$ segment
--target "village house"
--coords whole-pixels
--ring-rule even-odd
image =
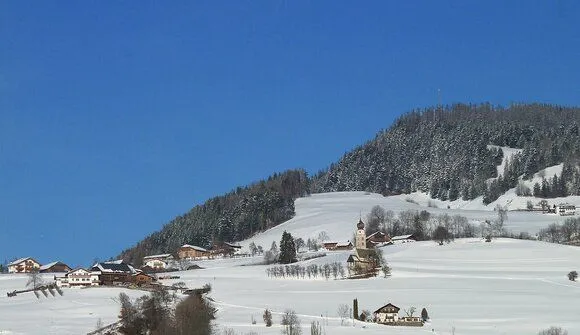
[[[139,286],[150,284],[157,280],[154,277],[149,275],[142,272],[140,272],[132,275],[132,282]]]
[[[194,259],[205,258],[209,257],[210,253],[206,249],[197,246],[186,244],[181,247],[180,247],[178,251],[178,255],[179,259]]]
[[[402,326],[421,327],[424,323],[423,319],[419,316],[411,316],[409,315],[401,317],[398,315],[400,308],[390,303],[378,309],[373,313],[375,322],[380,324]]]
[[[37,261],[30,257],[26,257],[13,261],[8,264],[8,273],[29,273],[34,271],[38,271],[41,265]]]
[[[57,286],[66,288],[67,287],[79,287],[94,286],[98,286],[100,282],[99,278],[100,272],[96,271],[92,272],[81,268],[67,272],[63,277],[57,277],[55,278]]]
[[[349,250],[353,249],[353,245],[352,242],[348,241],[344,242],[340,242],[336,244],[335,250]]]
[[[334,250],[335,250],[338,243],[339,242],[324,242],[323,244],[323,248],[329,251]]]
[[[395,323],[399,321],[398,313],[400,308],[390,303],[378,309],[373,313],[375,322],[384,324]]]
[[[59,273],[63,272],[65,273],[71,271],[70,267],[64,263],[59,261],[54,262],[50,263],[40,266],[39,271],[41,273]]]
[[[136,273],[135,269],[129,264],[125,263],[122,261],[114,261],[112,262],[98,263],[94,265],[90,270],[92,272],[99,272],[99,285],[113,285],[121,283],[128,283],[132,281],[132,275]]]
[[[367,244],[367,248],[372,248],[388,244],[391,244],[391,237],[387,234],[384,233],[380,231],[378,231],[366,237]]]
[[[221,243],[214,243],[210,251],[209,252],[212,257],[228,256],[231,257],[236,253],[243,248],[239,245],[234,243],[227,242],[223,242]]]
[[[172,255],[170,254],[161,254],[159,255],[155,255],[147,256],[143,258],[144,267],[148,267],[154,270],[163,270],[168,268],[170,262],[174,259]]]
[[[415,242],[417,239],[414,234],[409,234],[407,235],[401,235],[392,237],[391,240],[394,243],[402,243]]]

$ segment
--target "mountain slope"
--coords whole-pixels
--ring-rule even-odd
[[[519,175],[528,178],[541,169],[562,163],[568,171],[564,180],[557,180],[559,186],[552,196],[578,195],[580,191],[580,174],[577,167],[577,162],[580,155],[580,140],[578,126],[580,122],[580,109],[538,104],[515,105],[508,108],[494,107],[488,104],[480,105],[468,105],[459,104],[439,109],[429,109],[411,112],[401,117],[387,130],[380,132],[374,139],[344,155],[341,160],[312,179],[313,193],[341,191],[369,191],[388,195],[420,191],[429,193],[431,197],[443,200],[470,199],[483,195],[485,204],[491,202],[508,189],[516,186]],[[503,152],[497,146],[523,149],[506,164],[502,175],[498,177],[497,166],[502,162]],[[499,177],[488,185],[485,180]]]
[[[524,179],[531,179],[539,170],[562,163],[562,172],[557,176],[545,176],[533,186],[535,196],[556,198],[580,194],[580,170],[578,166],[580,155],[580,139],[578,125],[580,121],[580,109],[542,104],[521,104],[503,108],[488,104],[476,105],[457,105],[414,111],[399,117],[388,130],[381,131],[370,141],[345,154],[338,162],[309,179],[303,170],[288,171],[251,185],[211,199],[180,216],[120,255],[124,259],[139,265],[143,256],[156,253],[174,252],[181,244],[190,243],[206,247],[217,241],[235,241],[244,239],[286,221],[294,216],[294,200],[309,193],[348,191],[366,191],[388,195],[416,192],[428,193],[430,197],[444,201],[457,199],[472,200],[482,196],[484,204],[491,203]],[[503,160],[504,153],[500,147],[517,148],[505,154],[511,159]],[[503,172],[498,175],[498,165],[503,166]]]
[[[210,247],[212,243],[217,242],[241,240],[259,231],[265,230],[289,219],[294,216],[294,199],[307,194],[309,187],[309,180],[304,170],[290,170],[280,174],[275,174],[267,179],[243,188],[239,187],[227,194],[210,199],[203,204],[196,206],[187,213],[176,218],[164,226],[161,230],[150,235],[134,246],[122,252],[119,257],[136,265],[140,265],[144,256],[153,254],[168,253],[174,253],[181,245],[189,243],[204,247]]]

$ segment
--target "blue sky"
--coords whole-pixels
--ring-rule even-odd
[[[515,102],[541,102],[580,106],[580,4],[571,1],[477,1],[396,1],[171,1],[115,1],[41,2],[1,1],[0,6],[0,261],[30,255],[43,263],[58,260],[86,267],[94,258],[107,259],[206,199],[288,168],[302,167],[312,174],[328,165],[350,149],[372,138],[376,132],[389,126],[395,117],[412,109],[437,104],[438,88],[443,102],[486,102],[505,105]]]

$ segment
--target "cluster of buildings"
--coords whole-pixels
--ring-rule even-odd
[[[396,236],[392,237],[388,234],[386,234],[380,231],[377,231],[365,237],[364,242],[364,248],[374,248],[392,244],[399,243],[415,242],[416,238],[413,234]],[[322,244],[323,248],[329,251],[351,250],[356,247],[351,241],[337,242],[331,241],[333,242],[325,242]],[[362,224],[364,230],[364,224],[361,219],[358,224]],[[359,247],[363,245],[362,239],[359,246]]]
[[[58,287],[79,287],[88,286],[115,285],[123,283],[140,285],[153,283],[156,279],[139,269],[135,269],[132,265],[119,261],[97,263],[88,269],[78,268],[73,270],[63,262],[57,261],[42,265],[32,257],[27,257],[10,262],[7,267],[9,273],[29,273],[33,272],[46,273],[55,273],[54,279]],[[63,276],[56,276],[56,273],[61,273]]]
[[[121,285],[134,284],[139,286],[151,284],[157,279],[147,274],[140,269],[136,269],[131,265],[122,261],[113,261],[94,264],[90,269],[77,268],[66,273],[61,277],[55,277],[57,287],[82,287],[108,285]]]
[[[556,205],[555,204],[550,208],[548,208],[548,213],[559,214],[557,215],[564,216],[568,216],[575,215],[576,213],[576,206],[571,204],[563,203]]]
[[[8,273],[23,273],[38,272],[42,273],[61,272],[67,272],[71,270],[69,266],[59,261],[53,262],[43,265],[42,265],[32,257],[24,257],[11,262],[7,265]]]

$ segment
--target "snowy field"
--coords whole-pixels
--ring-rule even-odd
[[[566,328],[570,334],[580,334],[580,283],[568,281],[566,274],[572,270],[580,270],[580,248],[533,241],[498,239],[488,244],[478,239],[460,239],[448,245],[439,246],[429,241],[383,247],[385,257],[393,269],[391,278],[376,278],[364,280],[304,280],[267,278],[264,265],[248,265],[258,262],[260,258],[227,259],[202,261],[197,264],[205,268],[176,273],[189,287],[198,287],[209,282],[214,289],[210,295],[218,309],[216,325],[219,330],[230,328],[239,333],[280,334],[280,313],[289,308],[294,309],[300,318],[306,335],[311,321],[320,321],[328,334],[450,334],[454,326],[456,334],[533,334],[552,325]],[[31,292],[7,299],[5,292],[25,288],[26,275],[0,275],[0,334],[84,334],[94,329],[99,318],[106,324],[116,321],[119,309],[118,294],[123,291],[136,299],[143,292],[109,288],[65,289],[64,296],[37,299]],[[495,218],[495,212],[485,208],[473,210],[437,208],[427,208],[415,194],[417,204],[406,201],[406,196],[388,197],[360,192],[313,195],[296,201],[297,216],[291,220],[241,243],[245,248],[252,241],[268,249],[273,240],[279,243],[282,232],[287,229],[295,237],[315,237],[323,230],[336,241],[351,239],[359,215],[365,216],[375,204],[396,212],[409,209],[426,209],[435,215],[443,213],[463,215],[474,221]],[[373,311],[389,302],[407,310],[412,305],[420,312],[424,306],[433,320],[421,328],[391,327],[359,322],[342,326],[337,314],[339,304],[351,305],[354,298],[359,300],[359,311],[366,309]],[[553,222],[561,222],[563,217],[524,212],[510,212],[506,226],[508,230],[534,233]],[[321,264],[346,261],[349,252],[328,252],[327,256],[303,262]],[[274,313],[274,327],[265,328],[261,315],[266,307]]]
[[[73,289],[64,289],[64,296],[57,295],[54,297],[49,294],[47,298],[42,295],[38,298],[31,292],[20,294],[15,297],[7,297],[6,292],[24,289],[28,279],[26,275],[16,274],[5,274],[0,276],[0,334],[84,334],[95,329],[100,318],[104,325],[118,321],[119,306],[117,299],[120,292],[124,292],[134,298],[141,296],[142,292],[131,290],[111,288]],[[45,281],[53,280],[53,275],[42,275]]]
[[[432,199],[427,195],[419,193],[387,197],[378,194],[365,192],[337,192],[331,193],[316,194],[295,200],[296,217],[250,239],[242,242],[242,246],[247,247],[252,241],[268,250],[273,240],[279,242],[283,231],[287,230],[296,238],[300,237],[304,239],[317,237],[319,233],[323,231],[327,233],[332,241],[345,241],[353,238],[354,226],[362,215],[363,221],[373,206],[380,205],[386,210],[392,210],[396,215],[403,210],[426,210],[433,215],[447,213],[452,216],[458,214],[466,217],[477,226],[483,221],[497,219],[497,213],[493,211],[493,207],[489,207],[482,204],[476,205],[476,200],[472,201],[470,206],[464,205],[469,208],[453,208],[447,209],[447,203]],[[507,230],[515,233],[528,232],[533,236],[541,229],[546,227],[552,223],[561,223],[567,218],[554,214],[542,214],[541,212],[509,211],[505,226]],[[428,207],[429,202],[438,207]]]

